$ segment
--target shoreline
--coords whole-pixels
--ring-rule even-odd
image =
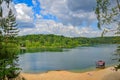
[[[39,72],[40,71],[36,72],[32,71],[22,72],[20,73],[33,74],[39,74],[46,73],[52,71],[66,71],[76,73],[81,73],[93,71],[100,70],[102,69],[96,68],[95,66],[93,67],[83,69],[79,69],[67,70],[61,70],[63,69],[59,70],[51,70]],[[105,69],[108,68],[112,67],[118,64],[119,63],[113,63],[115,64],[110,64],[105,67]]]
[[[98,69],[90,71],[84,72],[74,72],[61,70],[59,71],[49,71],[45,73],[39,73],[35,74],[29,73],[21,73],[21,77],[22,76],[27,80],[104,80],[106,77],[107,75],[108,77],[107,76],[108,79],[110,74],[117,74],[115,75],[119,74],[120,76],[120,71],[118,71],[116,72],[113,67],[107,67],[109,68],[102,69]],[[112,77],[111,75],[110,77]],[[113,76],[114,78],[114,75]]]

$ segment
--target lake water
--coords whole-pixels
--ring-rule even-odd
[[[32,73],[40,72],[38,73],[43,72],[44,72],[52,70],[65,70],[76,71],[80,71],[90,69],[95,69],[96,67],[95,63],[97,63],[95,62],[99,60],[103,60],[105,61],[107,66],[111,65],[116,63],[116,61],[112,60],[114,56],[113,57],[114,52],[116,49],[118,45],[95,45],[97,46],[85,47],[79,47],[71,49],[68,49],[62,52],[43,52],[31,53],[27,53],[20,55],[19,60],[20,67],[24,70],[21,71],[25,72]]]

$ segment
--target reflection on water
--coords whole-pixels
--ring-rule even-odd
[[[45,52],[31,53],[33,54],[29,53],[28,53],[20,55],[19,60],[20,58],[19,63],[23,70],[23,72],[43,72],[51,70],[81,70],[91,68],[91,67],[93,68],[97,67],[95,65],[96,61],[100,60],[104,60],[108,66],[109,65],[113,64],[117,61],[113,61],[112,58],[112,56],[117,47],[117,45],[95,45],[97,46],[87,47],[79,47],[72,49],[67,50],[69,51],[57,52]]]
[[[29,53],[44,52],[61,52],[66,51],[64,49],[60,48],[31,48],[29,49],[20,49],[20,54]]]
[[[26,53],[26,49],[20,49],[20,54],[22,54]]]

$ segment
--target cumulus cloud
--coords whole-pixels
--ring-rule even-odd
[[[86,12],[93,11],[93,7],[94,8],[96,3],[95,0],[67,0],[67,5],[71,11],[78,11],[82,10]]]
[[[15,6],[17,13],[17,19],[20,20],[24,20],[26,22],[31,22],[33,19],[33,14],[32,7],[28,7],[26,4],[23,3],[19,4],[15,5]]]
[[[41,15],[37,14],[35,15],[37,19],[42,19],[44,17]]]
[[[45,0],[39,0],[41,4],[40,6],[43,10],[40,12],[44,15],[51,14],[56,16],[59,20],[61,22],[66,25],[70,24],[75,26],[79,26],[83,24],[83,22],[85,22],[89,24],[94,22],[96,21],[96,17],[94,13],[93,9],[95,6],[95,0],[49,0],[43,1]]]
[[[96,17],[94,13],[93,9],[95,5],[95,0],[63,0],[37,0],[32,0],[32,1],[34,5],[33,7],[35,8],[37,4],[37,8],[40,2],[40,5],[39,7],[41,8],[40,14],[36,14],[34,13],[37,20],[34,22],[34,27],[30,28],[29,27],[25,28],[24,28],[20,31],[20,35],[27,34],[54,34],[67,36],[72,37],[85,36],[87,37],[100,36],[101,31],[96,30],[90,25],[93,24],[95,21],[96,23]],[[32,7],[28,7],[27,5],[23,4],[18,4],[16,8],[22,7],[21,8],[17,10],[18,14],[17,18],[21,21],[24,20],[24,21],[33,22],[33,16]],[[44,19],[44,16],[49,16],[47,15],[52,15],[56,17],[58,20],[59,21],[55,21],[54,19]],[[25,27],[27,25],[23,22],[20,23],[24,25],[22,26]],[[33,26],[31,23],[27,23],[30,27],[31,25]],[[25,19],[25,21],[23,17],[22,17],[23,15],[26,16]],[[32,12],[32,13],[28,13],[28,12]],[[38,4],[37,2],[39,1],[39,2]],[[83,25],[85,26],[84,28]],[[87,24],[85,25],[83,24]]]
[[[33,24],[34,20],[33,21],[34,17],[34,12],[32,11],[32,7],[28,7],[25,3],[18,3],[20,4],[16,4],[15,7],[17,15],[16,14],[17,22],[20,28],[29,27],[34,27],[34,22]]]
[[[21,27],[24,27],[20,31],[20,35],[29,34],[53,34],[62,35],[70,37],[76,37],[83,36],[87,37],[100,36],[100,32],[102,31],[94,30],[90,24],[92,23],[96,20],[95,13],[94,15],[93,9],[95,1],[87,0],[74,0],[76,1],[70,0],[49,0],[43,1],[45,0],[39,0],[40,4],[41,11],[40,13],[42,14],[37,14],[33,13],[32,8],[33,7],[29,7],[25,4],[19,4],[15,5],[15,7],[17,10],[17,18],[19,21],[21,25],[22,23]],[[59,20],[57,22],[53,19],[44,19],[44,15],[45,16],[52,15],[58,18]],[[35,3],[39,1],[36,0],[32,0],[33,4],[34,4],[33,8],[34,8],[39,4]],[[35,22],[33,22],[33,14],[34,14],[36,18]],[[84,27],[81,25],[84,24],[84,21],[87,25]],[[25,27],[27,26],[29,26],[30,27]],[[85,7],[88,6],[90,7]],[[84,6],[83,4],[84,2]],[[89,24],[89,28],[88,26]],[[35,27],[32,27],[33,26]]]
[[[33,28],[25,28],[20,31],[20,35],[29,34],[50,34],[63,35],[69,37],[87,37],[90,36],[88,37],[100,36],[100,32],[102,31],[97,31],[95,30],[91,27],[77,27],[70,25],[63,25],[62,23],[53,21],[54,20],[47,20],[41,19],[37,21],[36,20],[36,25],[35,26],[37,27]]]
[[[37,4],[38,6],[37,2],[39,1],[35,0],[32,0],[32,1],[34,5],[34,6],[30,6],[24,3],[12,4],[14,7],[10,7],[15,10],[14,11],[16,14],[16,15],[18,26],[20,29],[20,34],[18,35],[35,34],[53,34],[62,35],[70,37],[76,37],[83,36],[87,37],[100,36],[101,31],[95,30],[90,24],[94,22],[96,20],[94,12],[92,11],[92,7],[94,7],[94,0],[93,1],[89,0],[55,0],[49,0],[43,1],[45,0],[39,0],[41,5],[40,8],[42,8],[41,10],[41,14],[39,14],[35,13],[33,7],[34,9]],[[60,20],[56,21],[53,19],[44,19],[44,15],[48,15],[48,14],[56,17]],[[88,25],[84,25],[84,28],[83,26],[84,22]],[[85,5],[90,6],[88,9]],[[6,8],[3,4],[3,8],[6,9]],[[15,7],[15,9],[13,8]],[[36,17],[36,21],[35,19]],[[87,26],[89,25],[89,27]],[[84,3],[84,6],[83,4]],[[88,4],[89,3],[91,4]]]

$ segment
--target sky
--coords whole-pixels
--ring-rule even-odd
[[[12,5],[14,9],[15,14],[16,12],[16,17],[19,29],[20,30],[19,35],[36,34],[50,34],[61,35],[69,37],[96,37],[100,36],[102,31],[97,28],[97,21],[96,16],[94,12],[94,11],[96,4],[96,0],[13,0],[13,4]],[[109,33],[108,35],[110,35]]]

